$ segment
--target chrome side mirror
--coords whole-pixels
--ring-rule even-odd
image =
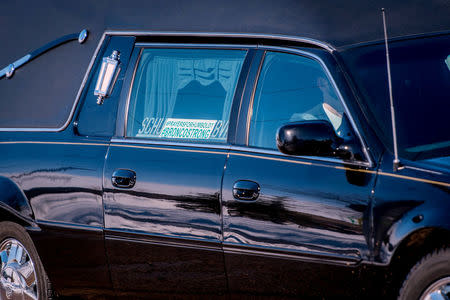
[[[97,82],[95,86],[94,95],[98,96],[97,101],[97,105],[103,105],[104,99],[110,96],[120,71],[119,60],[120,54],[118,50],[114,50],[111,55],[111,56],[103,58],[101,67],[98,75]]]

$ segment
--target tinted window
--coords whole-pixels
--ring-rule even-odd
[[[391,66],[399,155],[411,160],[417,160],[450,155],[449,113],[450,103],[450,35],[436,37],[399,41],[390,43],[389,47]],[[373,117],[372,123],[376,125],[381,136],[392,149],[392,133],[387,75],[385,47],[383,43],[348,50],[342,54],[363,96],[363,104]]]
[[[350,135],[347,119],[344,115],[344,109],[323,69],[317,61],[297,55],[277,52],[267,52],[260,74],[253,104],[249,136],[249,145],[263,148],[276,149],[276,134],[278,129],[286,123],[311,120],[325,120],[330,122],[339,136],[346,137]]]
[[[127,126],[127,136],[142,138],[154,138],[219,142],[226,141],[231,106],[246,51],[240,50],[184,49],[144,49],[137,69],[131,94]]]

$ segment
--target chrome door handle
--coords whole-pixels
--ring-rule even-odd
[[[125,169],[118,169],[113,172],[112,177],[112,183],[115,187],[124,188],[133,188],[136,182],[136,174],[134,171]]]
[[[233,188],[233,195],[235,199],[243,201],[254,201],[258,199],[260,192],[260,187],[258,183],[252,181],[246,180],[239,180],[234,183]]]

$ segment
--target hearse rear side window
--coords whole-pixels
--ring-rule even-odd
[[[195,49],[146,49],[142,50],[131,92],[127,123],[127,136],[137,138],[167,139],[174,140],[193,140],[203,142],[226,142],[230,113],[236,87],[247,50]]]

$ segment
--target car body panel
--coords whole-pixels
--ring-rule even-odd
[[[226,288],[221,248],[220,185],[227,154],[227,150],[214,150],[185,148],[125,143],[113,143],[109,151],[105,171],[105,223],[107,247],[113,283],[118,290],[138,290],[150,292],[165,292],[192,293],[196,291],[203,293],[223,293]],[[122,168],[131,169],[136,172],[136,184],[133,189],[113,188],[110,178],[114,170]],[[138,235],[138,239],[127,239],[123,233]],[[206,246],[197,250],[196,242],[203,242]],[[187,280],[195,277],[195,283]],[[209,271],[202,267],[208,265]],[[210,262],[206,265],[204,259]]]
[[[412,169],[406,166],[413,165],[408,163],[402,171],[397,173],[391,172],[393,156],[387,154],[384,158],[380,173],[374,193],[374,241],[375,245],[374,252],[377,260],[385,264],[389,264],[395,252],[404,239],[420,229],[433,228],[448,230],[450,222],[448,198],[450,194],[450,186],[448,182],[449,174],[441,173],[431,166],[427,169]]]

